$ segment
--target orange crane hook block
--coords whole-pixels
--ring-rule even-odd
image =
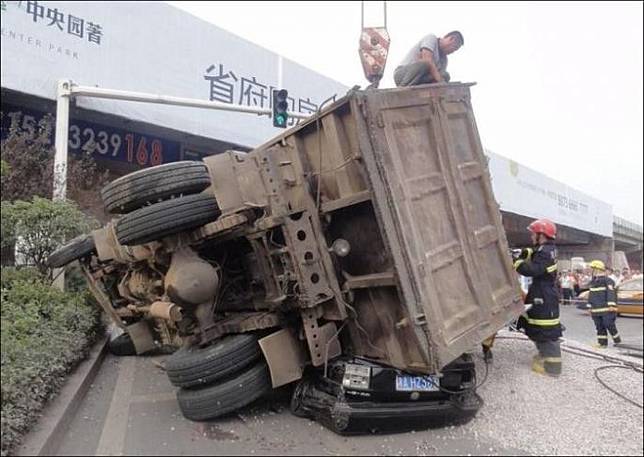
[[[389,49],[390,41],[389,33],[387,31],[387,21],[386,2],[383,2],[384,6],[384,27],[364,27],[364,2],[361,2],[361,24],[362,28],[359,45],[359,53],[366,79],[371,83],[370,87],[378,87],[379,82],[383,76]]]

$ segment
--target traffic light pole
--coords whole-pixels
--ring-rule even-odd
[[[218,110],[263,115],[271,115],[273,110],[266,108],[257,108],[241,105],[229,104],[203,100],[137,92],[101,88],[86,86],[81,86],[70,82],[70,96],[82,96],[118,100],[170,105]],[[289,118],[306,119],[311,115],[293,112],[288,112]]]
[[[260,108],[195,99],[154,94],[77,85],[70,80],[62,80],[58,81],[57,100],[56,133],[55,149],[53,195],[55,199],[66,199],[66,175],[68,151],[67,152],[69,124],[69,106],[73,97],[88,97],[158,104],[199,108],[272,116],[272,110],[267,108]],[[288,118],[301,119],[307,119],[310,115],[287,111]]]
[[[60,80],[58,84],[57,97],[56,131],[53,193],[54,199],[66,199],[66,177],[68,152],[69,106],[73,97],[88,97],[148,103],[209,109],[272,116],[272,110],[267,108],[258,108],[203,100],[137,92],[77,85],[70,80]],[[301,119],[307,119],[310,115],[288,111],[288,118]]]
[[[55,136],[55,145],[53,195],[53,200],[65,200],[66,196],[66,191],[67,165],[69,122],[69,110],[71,98],[69,89],[70,81],[66,80],[59,80],[57,88],[56,127]],[[58,268],[53,270],[52,274],[54,279],[53,286],[64,291],[64,286],[65,276],[63,268]]]

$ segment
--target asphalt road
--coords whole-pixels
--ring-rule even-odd
[[[591,317],[587,312],[578,309],[573,305],[567,305],[565,306],[560,306],[560,311],[561,321],[566,328],[563,336],[567,339],[570,339],[591,345],[597,342],[595,327]],[[643,330],[643,318],[639,316],[629,316],[623,315],[617,317],[616,325],[624,343],[642,348]]]
[[[288,392],[278,392],[273,398],[261,400],[235,414],[208,422],[199,423],[186,420],[180,413],[172,386],[158,364],[165,357],[107,357],[75,418],[67,430],[58,455],[344,455],[535,455],[576,453],[601,456],[606,453],[641,455],[641,410],[635,415],[624,415],[637,409],[611,397],[592,377],[593,362],[564,353],[566,372],[557,383],[557,403],[583,404],[593,398],[592,405],[620,422],[620,429],[628,436],[615,438],[615,444],[606,441],[617,435],[602,437],[604,426],[602,421],[579,419],[572,406],[544,421],[550,380],[542,381],[529,368],[533,344],[514,340],[500,339],[495,346],[495,361],[489,379],[479,392],[487,403],[470,424],[395,434],[348,437],[338,436],[315,422],[293,416],[288,412]],[[562,321],[566,327],[565,338],[591,344],[595,341],[594,327],[589,316],[571,306],[561,307]],[[626,342],[642,344],[642,318],[619,317],[617,325]],[[625,392],[642,392],[641,376],[622,374],[628,384],[621,386]],[[507,395],[521,399],[523,409],[514,408]],[[539,426],[544,437],[541,442],[536,438]],[[573,440],[588,440],[580,448]],[[529,428],[534,436],[522,437]],[[539,446],[547,442],[552,448]]]
[[[108,356],[88,394],[68,430],[57,455],[350,455],[478,455],[483,454],[506,455],[526,455],[522,450],[500,445],[497,441],[477,437],[475,433],[451,427],[387,435],[344,437],[336,435],[315,422],[293,416],[288,410],[288,395],[278,394],[273,399],[264,399],[228,417],[202,423],[192,422],[182,417],[175,399],[174,390],[163,371],[154,364],[164,357],[120,357]]]

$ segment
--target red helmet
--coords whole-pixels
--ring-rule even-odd
[[[534,221],[528,226],[528,230],[536,234],[543,233],[547,237],[552,239],[556,239],[556,225],[551,221],[547,219],[539,219]]]

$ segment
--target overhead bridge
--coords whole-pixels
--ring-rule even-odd
[[[516,247],[529,245],[531,241],[526,228],[531,221],[537,218],[547,218],[553,220],[558,226],[557,244],[560,259],[579,257],[600,259],[612,265],[614,251],[624,251],[631,267],[642,266],[642,226],[613,215],[613,208],[609,203],[599,200],[512,160],[489,151],[486,152],[493,189],[502,214],[503,223],[510,245]]]

